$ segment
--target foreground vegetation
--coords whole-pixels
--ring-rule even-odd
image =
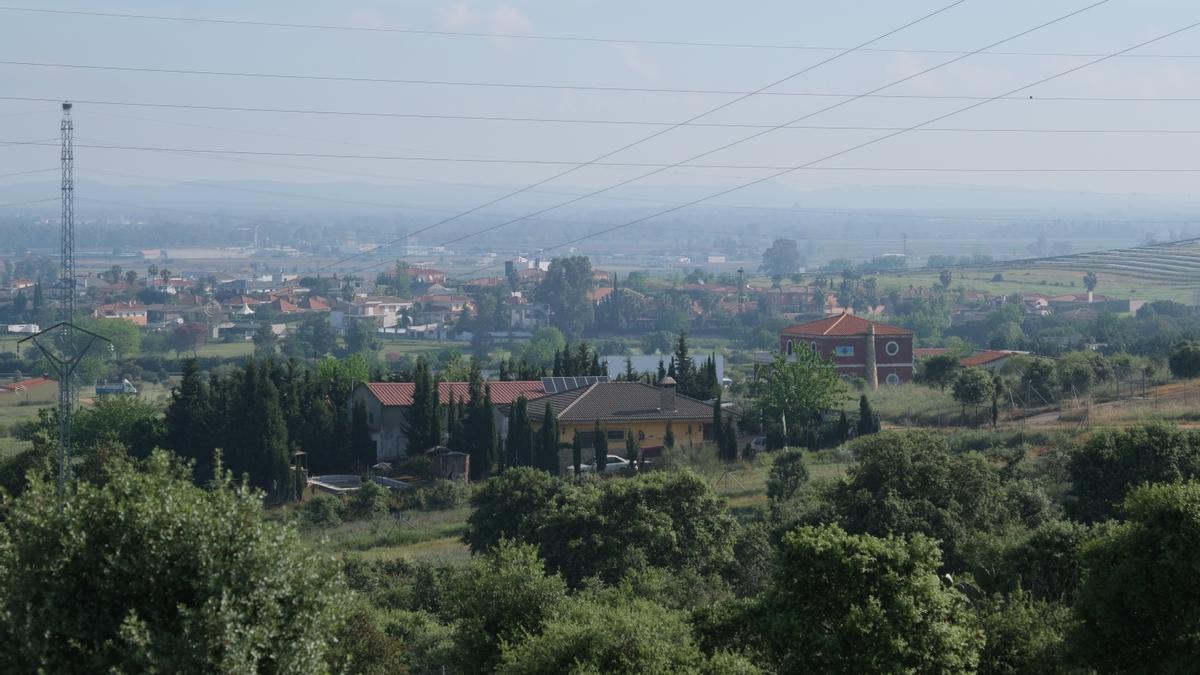
[[[372,483],[349,499],[318,495],[302,504],[264,509],[262,493],[237,485],[217,465],[215,482],[196,487],[190,468],[161,451],[133,461],[115,444],[85,457],[65,509],[59,510],[48,456],[28,467],[28,481],[12,484],[0,510],[0,635],[6,640],[0,666],[11,673],[42,669],[222,671],[541,673],[580,672],[1179,672],[1196,659],[1199,588],[1192,572],[1200,541],[1200,452],[1200,433],[1158,424],[1096,433],[1081,442],[1046,432],[882,432],[821,453],[785,450],[730,466],[700,454],[675,456],[665,469],[633,477],[559,479],[531,467],[513,468],[474,486],[427,483],[420,492],[392,494]],[[445,542],[457,548],[448,555],[419,555]]]

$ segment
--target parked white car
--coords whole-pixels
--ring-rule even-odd
[[[623,473],[629,471],[631,467],[631,463],[625,459],[615,455],[607,455],[607,460],[605,468],[605,472],[614,472]],[[592,472],[596,471],[596,467],[595,463],[581,464],[581,472]]]

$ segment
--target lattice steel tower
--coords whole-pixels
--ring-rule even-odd
[[[62,321],[68,323],[73,322],[75,305],[75,273],[73,188],[73,121],[71,115],[72,104],[65,101],[62,105],[63,115],[61,126],[61,261],[60,276]]]

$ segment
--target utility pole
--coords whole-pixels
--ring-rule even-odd
[[[72,104],[65,101],[62,105],[63,116],[61,123],[61,253],[59,282],[61,321],[53,326],[17,342],[18,353],[22,344],[31,341],[43,354],[58,376],[58,415],[59,437],[57,490],[60,506],[65,502],[66,487],[70,479],[70,461],[72,418],[76,396],[73,376],[77,367],[96,340],[107,342],[111,352],[112,344],[108,338],[73,325],[76,294],[74,230],[73,131]],[[57,346],[44,344],[37,339],[50,336],[57,342]],[[87,337],[87,342],[80,345],[76,344],[76,337]]]

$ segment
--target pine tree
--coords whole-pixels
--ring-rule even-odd
[[[873,410],[865,393],[860,396],[860,407],[859,418],[857,428],[857,435],[862,436],[872,434],[877,431]]]
[[[595,469],[597,473],[602,473],[606,471],[608,447],[607,430],[601,426],[599,421],[597,420],[594,431],[594,439],[593,444]]]

